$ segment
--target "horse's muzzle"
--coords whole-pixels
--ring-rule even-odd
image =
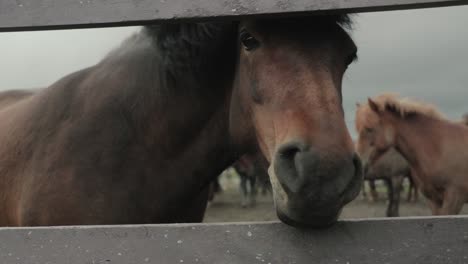
[[[355,153],[339,156],[333,156],[327,153],[320,153],[312,147],[300,142],[291,142],[280,147],[277,152],[274,162],[274,171],[279,184],[276,188],[282,188],[282,193],[285,194],[282,202],[276,202],[278,217],[287,224],[295,226],[305,226],[320,227],[329,226],[337,220],[343,206],[355,198],[358,194],[360,190],[362,182],[362,167],[360,159]]]

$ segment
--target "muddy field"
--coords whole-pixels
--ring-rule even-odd
[[[223,188],[223,192],[217,195],[208,207],[204,222],[231,222],[254,221],[266,221],[277,220],[272,201],[271,195],[264,195],[258,194],[256,205],[245,208],[241,207],[241,198],[240,191],[238,187],[239,181],[237,175],[222,175],[220,182]],[[378,202],[373,202],[363,199],[361,195],[349,205],[345,207],[341,216],[342,219],[380,217],[385,217],[386,203],[384,190],[383,186],[378,186],[379,198]],[[403,194],[402,201],[400,205],[400,216],[424,216],[431,215],[429,208],[425,204],[424,199],[420,193],[418,202],[406,202],[406,189]],[[462,214],[468,214],[468,205],[463,208]]]

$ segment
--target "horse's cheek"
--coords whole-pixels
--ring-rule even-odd
[[[387,127],[384,132],[385,145],[387,146],[388,145],[392,145],[394,140],[394,134],[395,134],[393,129],[388,127]]]

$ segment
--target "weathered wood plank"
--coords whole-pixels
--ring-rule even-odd
[[[341,264],[366,263],[432,264],[443,263],[468,263],[468,217],[444,217],[440,218],[418,218],[352,221],[343,221],[327,230],[299,230],[280,223],[234,224],[225,224],[117,226],[34,228],[0,228],[0,262],[4,264],[15,263],[48,263],[52,264],[73,263],[251,263],[333,263]]]
[[[0,0],[0,31],[12,31],[50,29],[79,28],[113,26],[135,25],[175,19],[218,19],[236,16],[291,14],[310,12],[339,11],[350,12],[362,12],[447,6],[468,4],[468,0],[334,0],[209,0]]]

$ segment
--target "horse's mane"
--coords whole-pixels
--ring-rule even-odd
[[[350,14],[337,14],[339,15],[328,16],[329,18],[339,25],[345,28],[345,29],[349,29],[351,30],[353,26],[353,22],[352,15]]]
[[[208,42],[222,37],[226,37],[227,34],[236,34],[234,37],[237,38],[237,29],[238,22],[183,22],[179,23],[166,23],[158,25],[148,25],[143,27],[141,31],[134,34],[128,38],[116,49],[110,52],[105,58],[117,57],[149,40],[153,41],[159,49],[162,55],[164,54],[165,63],[170,64],[181,65],[179,58],[185,56],[189,53],[197,52],[197,49],[203,48]],[[320,25],[326,23],[335,23],[347,29],[351,29],[353,24],[351,16],[347,14],[339,14],[337,15],[323,15],[289,18],[285,19],[286,22],[312,21],[314,25]],[[278,21],[282,19],[263,19],[266,21]]]
[[[214,66],[210,60],[210,56],[215,57],[221,53],[227,58],[235,59],[235,49],[236,27],[234,22],[212,22],[210,23],[168,23],[159,25],[145,26],[138,32],[128,38],[116,49],[112,51],[105,57],[103,61],[114,61],[125,60],[139,52],[147,54],[145,59],[152,58],[153,63],[153,67],[157,67],[160,74],[160,80],[164,85],[175,86],[180,80],[180,75],[185,76],[190,73],[193,77],[204,77]],[[141,55],[140,58],[145,58],[145,55]]]
[[[422,115],[433,118],[438,119],[446,119],[444,115],[433,105],[425,102],[419,101],[406,97],[401,97],[394,93],[384,93],[372,99],[372,101],[376,103],[380,111],[388,110],[395,113],[404,118],[404,117],[415,114]]]
[[[149,107],[165,107],[173,102],[173,98],[178,95],[197,94],[201,96],[210,96],[218,98],[234,75],[236,63],[236,46],[237,26],[232,22],[196,23],[183,22],[179,23],[145,26],[122,42],[117,48],[113,50],[97,65],[96,70],[102,73],[98,76],[106,79],[108,75],[114,75],[113,80],[119,80],[118,85],[106,86],[105,89],[112,89],[112,92],[100,92],[107,97],[111,97],[105,94],[115,95],[120,103],[132,105],[134,116],[140,116],[147,112]]]
[[[158,97],[163,99],[169,97],[171,93],[186,89],[195,89],[199,90],[214,85],[206,85],[206,81],[215,81],[222,78],[230,78],[228,74],[234,74],[235,70],[238,42],[238,21],[224,21],[222,22],[190,22],[168,23],[144,26],[141,30],[128,38],[118,47],[109,53],[101,62],[114,71],[117,66],[131,63],[133,68],[138,70],[139,77],[134,77],[138,83],[143,83],[142,79],[153,78],[150,82],[158,84],[157,89]],[[320,15],[312,17],[297,17],[284,19],[284,24],[291,23],[296,23],[305,27],[304,23],[317,26],[323,26],[336,24],[350,29],[352,24],[350,16],[345,15]],[[267,22],[269,21],[277,24],[283,24],[283,19],[263,19]]]

